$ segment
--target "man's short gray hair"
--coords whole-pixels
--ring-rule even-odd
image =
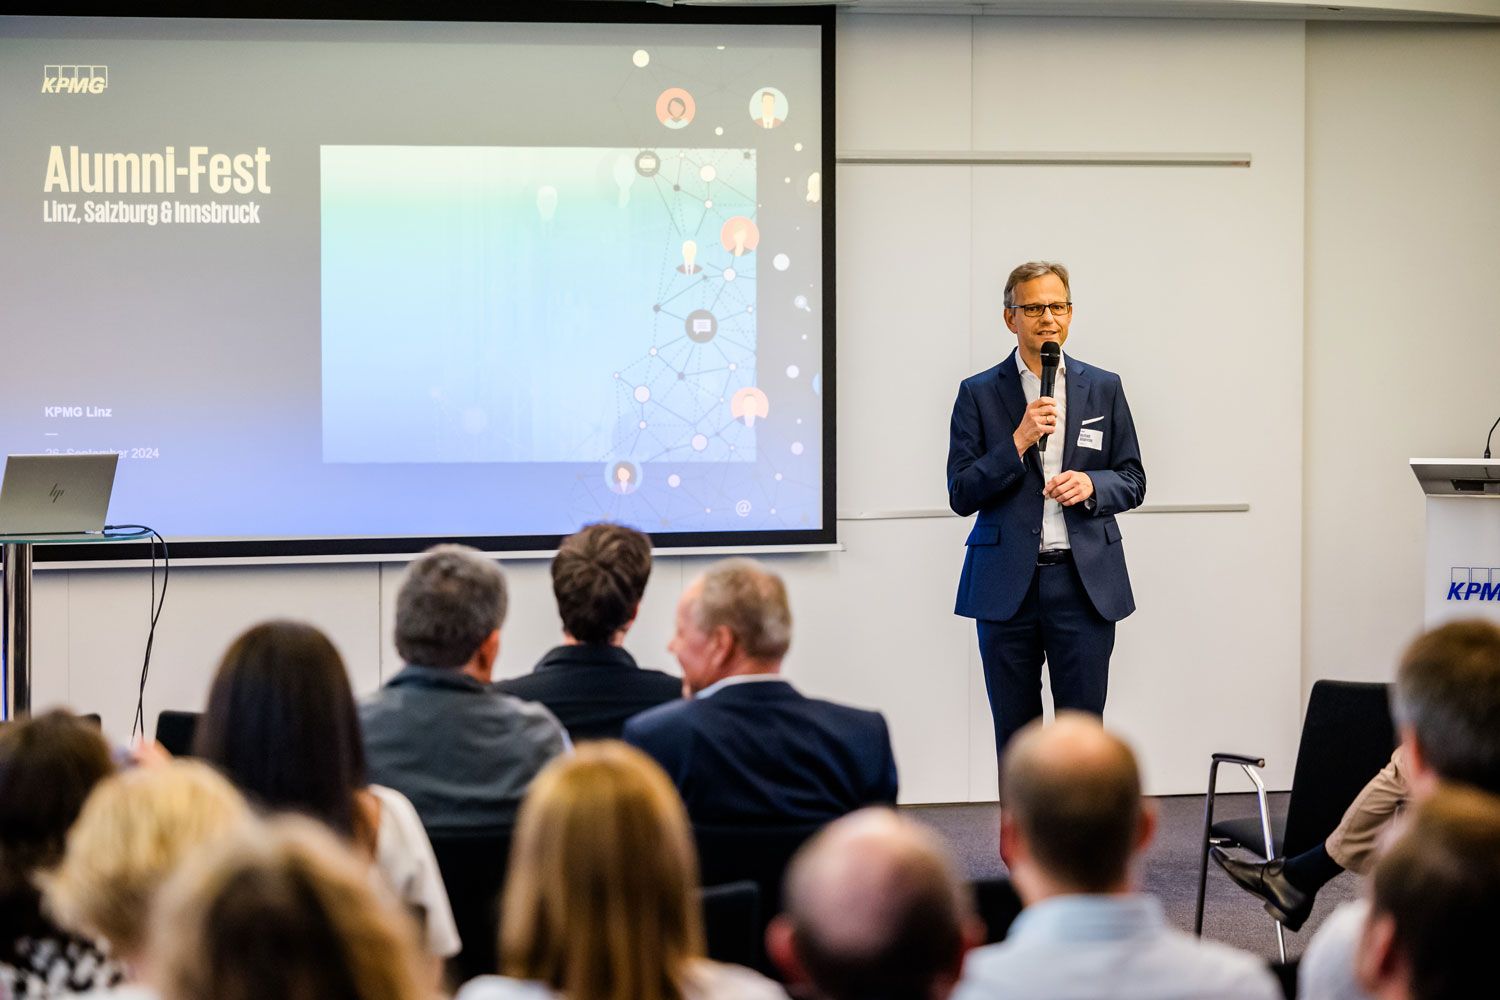
[[[757,660],[778,661],[785,656],[791,641],[791,618],[786,590],[782,579],[754,560],[737,557],[716,563],[702,576],[702,588],[696,602],[695,615],[697,627],[706,632],[721,626],[726,626],[747,654]]]
[[[507,590],[504,576],[499,566],[474,549],[452,544],[433,547],[411,564],[397,597],[395,641],[398,652],[407,663],[432,667],[463,667],[490,635],[503,624],[507,608]]]
[[[1014,290],[1018,284],[1036,279],[1049,274],[1056,275],[1062,282],[1069,298],[1071,298],[1070,284],[1067,268],[1060,263],[1043,261],[1033,261],[1019,265],[1010,273],[1004,288],[1004,307],[1008,309],[1015,307]]]

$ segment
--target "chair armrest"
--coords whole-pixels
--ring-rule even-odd
[[[1267,765],[1265,759],[1261,757],[1229,753],[1214,753],[1211,760],[1215,763],[1228,763],[1259,768],[1263,768]]]

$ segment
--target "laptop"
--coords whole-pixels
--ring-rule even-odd
[[[6,461],[3,480],[0,484],[0,540],[7,536],[62,536],[100,533],[104,527],[119,455],[113,452],[97,454],[44,455],[11,455]]]

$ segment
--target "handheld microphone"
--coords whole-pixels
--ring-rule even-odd
[[[1041,383],[1040,396],[1052,397],[1055,390],[1056,377],[1060,362],[1060,348],[1057,343],[1049,341],[1041,344],[1040,353],[1042,369],[1040,379]],[[1049,435],[1044,434],[1038,441],[1038,451],[1045,451]]]

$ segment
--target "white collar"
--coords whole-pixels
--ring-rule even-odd
[[[704,698],[725,687],[740,684],[777,681],[786,683],[786,679],[777,671],[734,675],[723,678],[700,691],[696,694],[695,698]]]

